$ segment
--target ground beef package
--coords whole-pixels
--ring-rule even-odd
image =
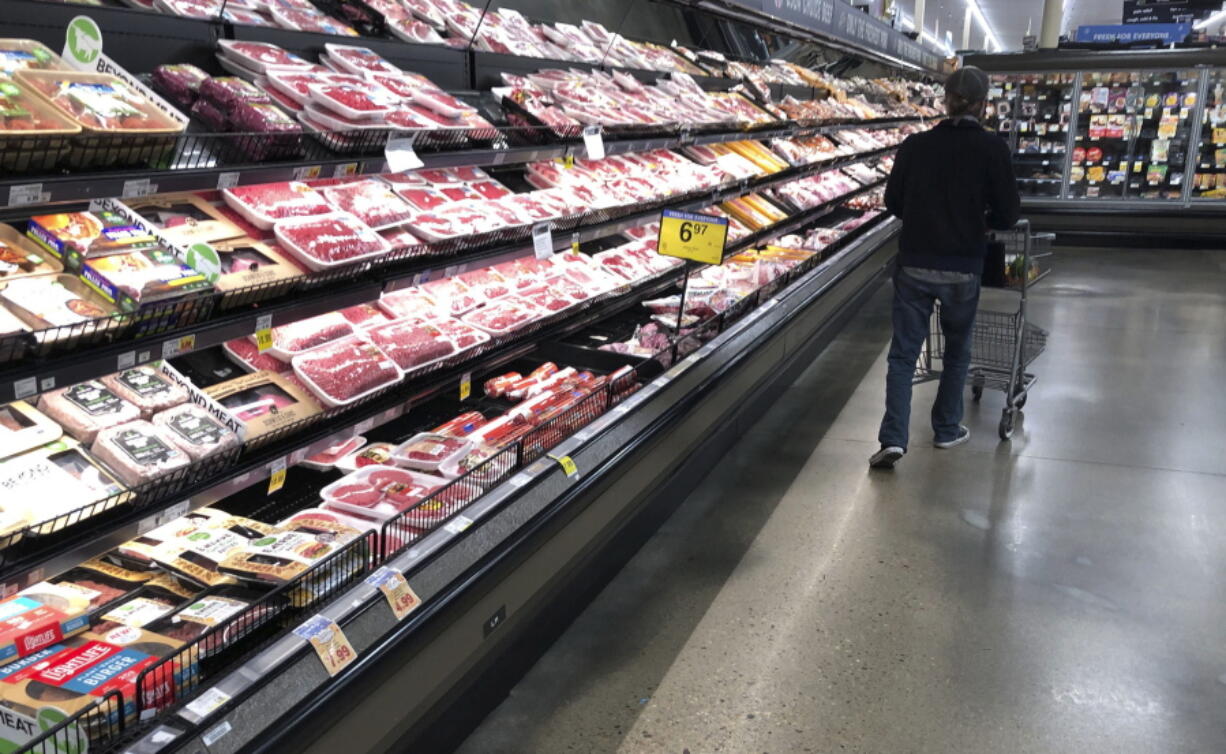
[[[191,463],[190,457],[173,442],[165,430],[145,421],[135,421],[100,431],[91,447],[91,452],[102,461],[128,485],[134,487],[187,466]]]
[[[186,453],[193,461],[201,459],[238,445],[240,441],[238,435],[218,422],[209,412],[191,403],[185,403],[152,416],[152,424],[164,430],[164,435],[172,441],[176,447]]]
[[[101,378],[101,383],[116,395],[139,408],[143,419],[149,419],[153,414],[188,401],[187,389],[173,383],[160,374],[159,370],[149,366],[138,366]]]
[[[42,412],[59,423],[70,435],[83,443],[92,443],[100,430],[139,419],[141,415],[140,409],[117,395],[99,381],[91,380],[65,388],[45,393],[40,397],[39,408]]]

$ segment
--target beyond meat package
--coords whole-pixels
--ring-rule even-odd
[[[215,400],[242,424],[248,441],[316,416],[322,410],[316,400],[298,385],[282,376],[272,372],[258,371],[206,388],[205,393]]]
[[[21,523],[30,524],[35,534],[49,534],[67,525],[65,514],[82,511],[72,519],[72,523],[127,501],[127,496],[121,496],[125,489],[110,471],[105,468],[73,440],[65,438],[5,460],[0,466],[0,526],[10,530],[12,526]],[[104,505],[92,506],[104,500]]]
[[[138,407],[121,398],[99,381],[92,380],[42,394],[38,406],[42,412],[57,422],[72,436],[83,443],[91,443],[100,430],[141,418],[141,412]]]
[[[122,481],[132,488],[190,465],[192,459],[169,438],[167,431],[146,421],[134,421],[100,431],[90,449],[94,456],[105,463]]]
[[[303,274],[302,270],[271,245],[244,236],[214,243],[212,248],[220,254],[221,276],[215,285],[216,289],[223,292],[243,289],[258,285],[264,285],[290,280]]]
[[[125,200],[125,204],[152,226],[167,240],[185,247],[198,242],[211,243],[244,235],[239,227],[227,219],[213,206],[196,195],[184,193],[177,193],[144,198]]]
[[[176,251],[161,246],[147,249],[87,259],[81,264],[80,275],[87,284],[122,311],[131,312],[143,305],[212,290],[212,285],[205,275],[180,260]]]
[[[147,420],[155,413],[188,401],[188,395],[185,389],[162,376],[161,371],[151,366],[137,366],[101,378],[101,383],[116,395],[134,405],[140,410],[142,418]]]
[[[240,440],[237,434],[225,426],[206,410],[194,404],[186,403],[153,415],[151,420],[155,426],[163,428],[167,437],[193,460],[199,460],[239,444]]]

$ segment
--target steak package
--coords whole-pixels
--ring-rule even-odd
[[[399,465],[431,472],[438,472],[444,467],[452,466],[473,447],[467,440],[440,434],[420,433],[397,447],[393,454],[393,458]]]
[[[378,347],[355,336],[336,341],[295,356],[292,363],[295,373],[323,403],[329,406],[345,405],[401,380],[404,372]]]
[[[236,446],[240,443],[238,435],[218,422],[209,412],[191,403],[185,403],[155,414],[151,419],[152,423],[163,430],[163,435],[170,440],[193,461],[205,458],[228,448]]]
[[[125,484],[134,487],[190,465],[191,459],[186,453],[179,449],[164,429],[142,420],[100,430],[90,449],[94,456],[105,463]]]
[[[357,516],[385,520],[406,510],[421,502],[447,482],[442,478],[408,470],[384,466],[374,466],[362,468],[323,488],[320,493],[324,501],[323,508]]]
[[[188,394],[186,389],[165,379],[157,369],[149,366],[138,366],[101,378],[102,384],[117,396],[136,406],[141,411],[141,418],[148,420],[153,414],[188,401]]]
[[[390,248],[383,238],[352,214],[338,211],[330,214],[280,220],[273,227],[281,245],[312,270],[320,270],[381,256],[389,252]]]
[[[42,394],[39,401],[39,409],[50,418],[56,421],[72,436],[83,443],[91,443],[100,430],[141,418],[141,412],[138,407],[121,398],[99,381],[92,380]]]
[[[245,428],[248,441],[306,420],[318,415],[321,410],[319,403],[303,388],[281,375],[266,371],[259,371],[214,385],[205,390],[205,394],[214,399],[230,412]]]

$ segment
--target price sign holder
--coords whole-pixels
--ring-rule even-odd
[[[358,655],[340,627],[333,620],[318,614],[293,630],[295,635],[308,641],[315,650],[325,668],[330,676],[334,676],[355,660]]]
[[[658,240],[658,254],[709,264],[721,264],[727,239],[728,225],[727,218],[666,209],[662,212]]]
[[[402,572],[397,569],[387,566],[383,566],[366,579],[366,583],[379,589],[385,597],[397,621],[402,620],[422,604],[420,599],[408,584]]]

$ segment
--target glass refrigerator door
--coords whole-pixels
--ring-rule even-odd
[[[1016,77],[1012,127],[1015,171],[1022,196],[1058,197],[1064,181],[1063,174],[1075,76],[1071,73],[1046,73],[1042,74],[1022,74]]]
[[[1076,140],[1071,162],[1069,196],[1075,198],[1132,199],[1177,201],[1181,199],[1197,97],[1198,71],[1159,71],[1155,72],[1088,72],[1084,74],[1079,96]]]
[[[1208,79],[1201,134],[1190,197],[1194,200],[1226,199],[1226,71],[1214,70],[1207,72]]]

